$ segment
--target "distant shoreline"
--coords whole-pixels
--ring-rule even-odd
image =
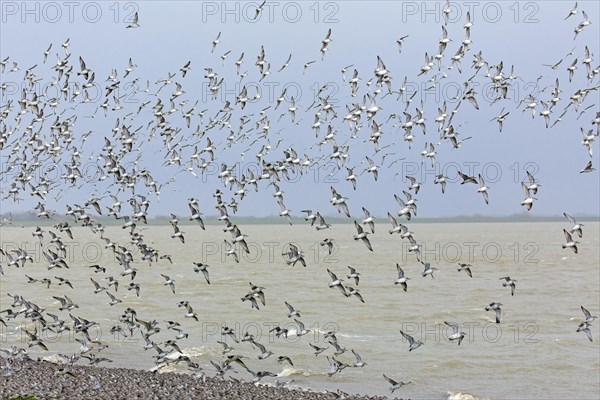
[[[409,221],[404,220],[398,221],[404,224],[437,223],[517,223],[528,222],[532,223],[547,222],[561,222],[567,220],[561,216],[509,216],[501,217],[479,216],[459,216],[457,217],[430,217],[424,218],[414,217]],[[52,219],[21,219],[17,215],[11,223],[4,221],[0,224],[1,227],[37,226],[35,225],[45,226],[54,225],[59,222],[69,221],[73,226],[78,226],[71,217],[64,216]],[[289,225],[287,219],[276,217],[249,217],[245,216],[239,217],[234,214],[229,217],[233,223],[243,225]],[[361,220],[363,216],[357,216],[352,218],[326,217],[326,221],[332,225],[343,224],[352,224],[354,220]],[[100,223],[106,226],[122,226],[122,220],[117,220],[100,216],[94,219],[96,223]],[[148,220],[147,225],[152,226],[169,225],[169,217],[159,216]],[[576,218],[578,222],[600,222],[600,216],[580,216]],[[209,216],[204,218],[205,225],[214,225],[221,226],[224,224],[217,220],[217,216]],[[187,215],[178,216],[180,225],[198,225],[197,222],[188,221]],[[302,218],[292,218],[292,224],[297,225],[309,224]],[[388,224],[387,216],[376,216],[375,220],[381,224]],[[138,225],[146,225],[141,221]]]

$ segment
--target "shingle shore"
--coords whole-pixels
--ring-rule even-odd
[[[45,361],[13,361],[11,375],[0,377],[0,399],[11,399],[18,396],[33,396],[37,399],[141,399],[145,400],[158,399],[214,399],[243,400],[283,399],[332,400],[338,397],[332,393],[321,393],[298,389],[280,388],[249,383],[240,383],[215,378],[197,379],[189,374],[171,373],[155,373],[141,370],[84,366],[66,366]],[[360,396],[348,395],[343,398],[350,400],[378,400],[386,398],[377,396]]]

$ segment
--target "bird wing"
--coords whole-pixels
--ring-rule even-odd
[[[368,238],[367,237],[363,237],[365,238],[362,238],[363,243],[365,244],[370,251],[373,251],[371,244]]]
[[[330,276],[332,280],[333,281],[334,281],[338,280],[337,275],[332,272],[328,269],[327,270],[327,271]]]
[[[563,229],[564,234],[567,241],[567,243],[573,242],[572,237],[569,232],[568,233],[566,229]]]
[[[451,323],[444,321],[444,322],[446,325],[451,327],[453,331],[453,333],[458,333],[459,329],[459,326],[456,324]]]
[[[568,214],[564,213],[563,214],[569,221],[572,225],[575,225],[576,223],[574,218]]]
[[[582,306],[581,305],[581,309],[583,313],[586,318],[586,320],[591,318],[591,314],[590,313],[587,309]]]
[[[397,385],[397,382],[383,374],[383,376],[390,384],[394,386]]]
[[[294,310],[294,309],[289,303],[285,302],[286,305],[290,312],[293,312]]]
[[[403,277],[404,277],[404,272],[403,270],[397,262],[396,266],[397,266],[398,275],[399,279]]]

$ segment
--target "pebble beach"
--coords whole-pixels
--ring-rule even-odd
[[[291,387],[279,388],[267,385],[233,381],[207,377],[198,379],[189,374],[165,372],[159,373],[123,368],[111,368],[88,366],[67,366],[46,361],[15,361],[11,363],[10,373],[6,374],[6,365],[3,360],[3,375],[0,381],[0,399],[27,398],[32,396],[36,399],[141,399],[145,400],[158,399],[217,399],[240,400],[296,399],[319,400],[333,399],[366,400],[380,400],[386,397],[355,396],[339,393],[319,393]]]

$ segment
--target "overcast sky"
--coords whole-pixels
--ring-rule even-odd
[[[329,156],[332,144],[316,147],[315,132],[311,130],[315,109],[305,112],[321,86],[330,83],[324,94],[335,106],[339,117],[330,122],[338,132],[337,143],[345,143],[350,132],[342,120],[346,104],[360,101],[380,55],[391,75],[393,90],[397,90],[406,75],[410,91],[418,91],[408,111],[414,116],[416,106],[424,99],[427,123],[425,137],[417,126],[411,151],[402,139],[403,131],[386,120],[392,112],[401,115],[405,104],[394,95],[376,98],[381,110],[375,118],[384,133],[379,146],[391,145],[373,157],[373,143],[364,142],[371,132],[365,117],[358,139],[351,140],[349,165],[361,174],[366,154],[378,162],[388,152],[377,183],[367,172],[359,177],[356,192],[345,179],[345,168],[331,177],[332,164],[323,164],[291,182],[281,182],[287,207],[298,217],[302,209],[320,210],[324,214],[337,214],[329,202],[331,185],[347,198],[353,215],[359,215],[363,205],[379,216],[399,208],[393,197],[409,185],[403,177],[408,172],[425,184],[418,195],[419,216],[430,217],[480,214],[500,217],[525,211],[518,203],[524,198],[520,184],[528,167],[541,184],[531,215],[599,214],[600,181],[597,170],[587,175],[578,173],[590,160],[600,168],[596,142],[592,158],[583,147],[580,126],[589,131],[600,104],[599,91],[592,91],[577,113],[572,108],[553,129],[545,129],[539,100],[550,99],[551,84],[559,77],[562,99],[553,110],[551,123],[564,111],[570,95],[580,88],[598,86],[598,77],[589,83],[582,61],[586,44],[593,54],[592,67],[600,64],[600,7],[597,1],[579,1],[578,13],[564,21],[574,2],[452,2],[448,30],[451,41],[444,53],[444,67],[462,42],[467,10],[473,23],[470,48],[462,61],[462,72],[445,69],[448,77],[439,81],[437,89],[426,91],[433,73],[417,77],[426,52],[436,54],[441,33],[443,2],[347,1],[325,2],[268,2],[258,20],[253,20],[257,2],[206,2],[176,1],[51,3],[2,1],[1,56],[17,62],[21,71],[1,74],[8,87],[1,100],[19,99],[24,70],[37,63],[36,73],[45,85],[51,82],[56,53],[65,56],[61,44],[70,37],[71,62],[77,71],[80,54],[96,73],[96,81],[101,87],[113,67],[122,78],[130,56],[137,66],[130,76],[140,78],[140,85],[165,78],[168,72],[179,73],[173,80],[182,84],[186,93],[176,100],[190,100],[185,109],[198,100],[197,112],[206,109],[205,122],[217,113],[226,99],[233,103],[242,85],[247,84],[251,97],[259,87],[262,99],[247,106],[243,113],[256,115],[278,97],[283,87],[297,99],[299,125],[292,124],[288,115],[277,121],[289,105],[269,110],[271,146],[281,139],[280,147],[264,157],[271,161],[283,158],[282,150],[291,145],[300,155]],[[464,101],[452,122],[461,138],[472,137],[456,150],[446,140],[436,147],[438,164],[422,163],[420,153],[425,143],[438,143],[439,134],[433,121],[444,100],[452,111],[464,81],[475,73],[470,62],[479,50],[490,64],[503,63],[506,76],[512,67],[521,80],[514,80],[508,99],[490,105],[489,82],[484,70],[473,80],[480,111]],[[82,152],[86,157],[97,156],[104,137],[110,137],[116,118],[137,110],[140,103],[157,99],[124,86],[121,90],[123,110],[87,119],[103,100],[91,90],[92,101],[67,112],[77,116],[75,135],[93,131]],[[205,214],[214,214],[212,194],[217,187],[225,190],[213,171],[208,176],[195,178],[183,170],[161,191],[160,204],[154,199],[150,214],[188,213],[186,198],[197,197]],[[225,129],[208,134],[218,146],[216,162],[239,163],[245,168],[252,167],[260,143],[247,150],[251,140],[226,149],[224,141],[230,130]],[[166,182],[182,167],[161,167],[165,153],[158,137],[151,143],[141,143],[140,167],[149,169],[157,182]],[[252,190],[240,204],[240,215],[265,216],[280,212],[271,189],[263,183],[259,194]],[[490,204],[485,204],[475,185],[461,185],[453,178],[444,195],[432,179],[440,171],[455,179],[457,167],[475,176],[482,172],[489,186]],[[56,200],[48,197],[48,206],[64,213],[66,203],[83,202],[94,193],[95,187],[87,185]],[[361,74],[360,97],[351,98],[349,85],[342,81],[341,68],[352,64]],[[216,101],[211,100],[204,75],[207,67],[214,68],[225,81]],[[255,60],[262,44],[272,73],[261,82]],[[37,203],[28,195],[19,205],[3,199],[1,212],[28,210]],[[530,92],[539,98],[535,119],[518,102]],[[332,41],[323,62],[318,50],[328,29],[332,29]],[[249,71],[241,85],[233,64],[243,51],[245,55],[242,71]],[[503,108],[510,112],[501,134],[492,119]],[[153,119],[149,106],[132,125],[145,127]],[[574,39],[574,28],[581,22],[584,9],[592,22]],[[182,136],[190,135],[199,121],[197,117],[188,130],[181,117],[172,124],[182,127]],[[140,28],[125,29],[134,11],[138,11]],[[576,57],[579,62],[571,83],[566,68]],[[180,68],[190,59],[192,70],[182,79]],[[51,42],[53,46],[47,64],[42,63],[43,53]],[[173,85],[160,92],[166,107]],[[211,41],[221,32],[220,43],[211,54]],[[293,57],[287,69],[277,73],[291,52]],[[541,65],[557,63],[562,57],[566,60],[555,70]],[[396,38],[408,35],[399,54]],[[241,113],[237,109],[232,119],[235,130]],[[231,49],[223,67],[219,56]],[[316,60],[303,74],[305,62]],[[594,103],[578,120],[579,111]],[[10,149],[1,151],[3,164]],[[389,161],[406,157],[388,168]],[[99,196],[107,189],[100,184]]]

